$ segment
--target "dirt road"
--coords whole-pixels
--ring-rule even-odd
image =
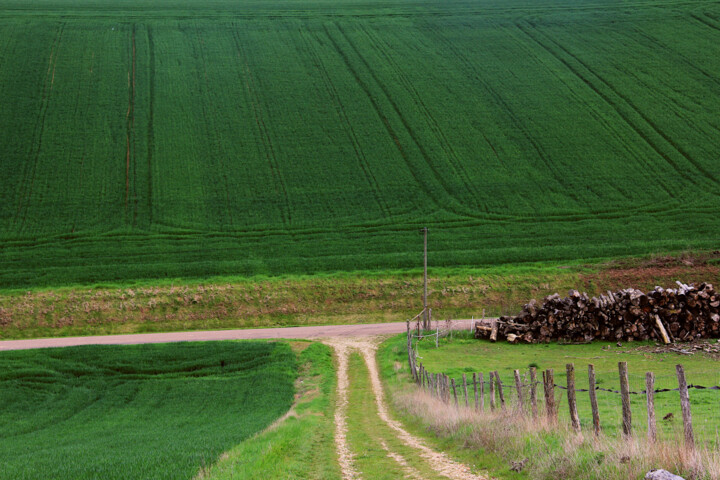
[[[425,442],[408,432],[400,422],[391,417],[376,360],[376,351],[380,338],[353,338],[341,337],[324,341],[335,350],[337,360],[338,396],[335,416],[336,430],[335,440],[338,457],[344,480],[353,480],[363,478],[377,478],[379,467],[388,478],[401,478],[396,475],[417,480],[487,480],[487,477],[474,474],[467,466],[453,460],[447,454],[431,449]],[[356,404],[355,409],[363,412],[361,422],[347,411],[349,397],[354,397]],[[383,450],[375,454],[357,439],[364,435],[369,437],[370,444],[380,445]],[[352,354],[360,355],[366,368],[361,370],[356,363],[351,373],[350,364]],[[374,404],[374,408],[364,409],[358,403]],[[373,420],[367,417],[377,418],[371,429],[365,425]],[[396,463],[397,473],[391,473],[392,462]],[[362,389],[362,383],[369,383],[370,388]],[[350,440],[351,436],[356,439],[356,446]],[[386,458],[392,459],[391,465],[387,463]]]
[[[247,339],[273,339],[277,338],[292,339],[332,338],[339,337],[364,337],[394,334],[406,331],[406,324],[402,322],[390,323],[296,327],[231,330],[155,333],[147,334],[118,335],[56,338],[0,341],[0,351],[88,345],[140,344],[149,343],[161,343],[191,341],[209,341]],[[472,320],[458,320],[453,322],[453,329],[470,329]]]

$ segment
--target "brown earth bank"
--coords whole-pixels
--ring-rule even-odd
[[[2,339],[198,330],[339,324],[355,324],[400,321],[413,316],[422,309],[422,277],[416,274],[362,275],[361,274],[229,282],[202,282],[171,285],[128,287],[67,288],[0,294],[0,335]],[[562,266],[524,266],[483,269],[444,270],[440,273],[431,273],[429,303],[435,319],[463,318],[515,314],[532,298],[538,299],[556,292],[565,295],[570,288],[585,291],[592,295],[609,290],[632,287],[646,290],[656,285],[671,287],[675,281],[717,283],[720,276],[720,252],[618,260],[603,264]]]

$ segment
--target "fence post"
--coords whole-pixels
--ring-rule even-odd
[[[496,409],[495,392],[494,373],[490,371],[489,376],[489,387],[490,406],[492,412]]]
[[[596,436],[600,434],[600,427],[599,412],[597,400],[595,372],[594,365],[590,364],[588,366],[589,388],[589,393],[591,404],[593,425],[594,433]]]
[[[549,422],[554,423],[556,420],[555,410],[554,377],[554,373],[553,369],[548,369],[543,372],[544,382],[544,392],[546,407],[546,414]]]
[[[456,408],[459,406],[458,403],[458,399],[456,390],[456,386],[454,378],[452,378],[451,381],[451,385],[454,399],[454,403]]]
[[[407,349],[409,366],[410,372],[416,382],[417,379],[417,375],[415,370],[414,361],[412,357],[412,339],[410,327],[410,320],[406,320],[407,332]]]
[[[443,401],[445,401],[445,397],[444,378],[444,374],[440,373],[439,375],[438,373],[438,394],[439,398]]]
[[[418,386],[422,387],[423,386],[424,374],[424,368],[422,363],[420,363],[417,381]]]
[[[654,403],[654,374],[651,372],[646,372],[646,398],[647,410],[648,432],[648,439],[654,443],[657,439],[657,434]]]
[[[627,362],[618,362],[622,402],[623,424],[623,431],[625,435],[632,436],[632,420],[630,404],[628,372]]]
[[[537,386],[536,367],[530,367],[530,397],[532,413],[533,419],[537,419],[538,412],[537,405]]]
[[[498,394],[500,401],[501,409],[505,411],[505,401],[503,392],[503,388],[501,380],[497,371],[494,371],[494,375],[496,383]]]
[[[567,396],[572,428],[579,433],[581,430],[577,408],[575,390],[575,383],[574,364],[566,364],[567,386]]]
[[[446,403],[450,403],[450,377],[446,375],[445,374],[445,379],[446,399]]]
[[[520,377],[519,370],[515,369],[514,372],[515,385],[516,387],[518,398],[518,403],[517,408],[520,413],[524,413],[523,408],[523,401],[522,386]]]
[[[682,412],[686,447],[694,449],[694,437],[692,425],[692,421],[688,388],[683,367],[680,365],[676,365],[676,369],[679,386],[680,399]]]
[[[466,408],[469,407],[468,391],[467,386],[467,382],[466,375],[464,372],[462,375],[463,388]]]
[[[479,394],[480,398],[479,397],[480,403],[480,410],[484,412],[484,377],[482,372],[480,372],[479,375],[480,390]]]
[[[474,372],[473,375],[474,399],[475,397],[475,410],[478,411],[479,407],[478,389],[477,386],[477,373]]]

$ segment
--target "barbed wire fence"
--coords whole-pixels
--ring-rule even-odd
[[[514,370],[511,377],[506,371],[502,376],[498,371],[462,373],[460,377],[451,377],[443,373],[432,373],[422,365],[418,346],[422,340],[431,339],[437,348],[440,338],[450,335],[452,324],[442,329],[437,321],[434,333],[411,329],[408,320],[408,358],[411,374],[417,387],[440,399],[450,406],[472,408],[478,411],[494,411],[511,413],[537,419],[543,417],[551,423],[566,422],[575,432],[588,431],[597,434],[621,431],[624,436],[644,434],[653,442],[661,436],[668,438],[683,438],[685,446],[695,450],[697,443],[720,446],[720,385],[689,383],[682,364],[675,365],[675,374],[630,373],[627,362],[618,362],[618,372],[595,372],[595,366],[588,363],[586,372],[575,371],[575,363],[568,363],[564,372],[557,372],[558,378],[565,376],[565,383],[556,382],[554,369],[539,371],[534,367]],[[696,416],[692,415],[690,396],[692,390]],[[707,378],[719,372],[709,372]]]

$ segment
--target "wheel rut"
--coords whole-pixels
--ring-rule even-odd
[[[486,480],[487,477],[474,474],[469,467],[453,460],[446,454],[428,447],[424,442],[407,431],[402,424],[390,416],[375,356],[378,343],[376,339],[341,338],[325,339],[325,343],[334,349],[337,359],[338,397],[335,419],[336,427],[336,448],[344,480],[366,478],[358,467],[356,459],[362,452],[353,452],[348,440],[348,431],[352,432],[354,425],[348,421],[348,404],[349,392],[353,387],[349,379],[349,356],[356,352],[360,354],[368,370],[375,411],[382,423],[393,436],[392,440],[406,449],[405,454],[392,447],[382,438],[377,441],[388,457],[399,466],[407,478],[421,480],[439,478],[447,478],[453,480]],[[419,458],[422,465],[415,465]],[[408,455],[406,451],[412,451],[414,455]]]

